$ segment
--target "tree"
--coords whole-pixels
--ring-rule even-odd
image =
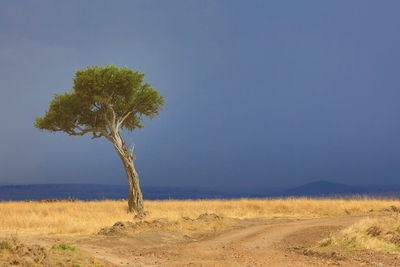
[[[142,214],[144,210],[142,193],[139,184],[139,177],[134,165],[133,145],[128,147],[121,134],[122,129],[130,131],[143,127],[142,123],[145,116],[152,118],[158,114],[164,101],[162,96],[149,84],[143,82],[144,74],[131,70],[126,67],[119,67],[112,65],[105,66],[92,66],[85,69],[76,71],[72,91],[62,94],[56,94],[44,116],[36,118],[35,127],[52,132],[64,132],[72,136],[79,136],[92,133],[92,139],[104,137],[112,143],[122,162],[125,170],[129,188],[128,208],[129,212],[135,212]]]

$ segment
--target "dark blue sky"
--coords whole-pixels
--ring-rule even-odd
[[[165,108],[160,116],[145,123],[145,129],[125,136],[136,144],[137,165],[143,185],[225,187],[251,185],[256,187],[291,186],[315,180],[324,180],[354,184],[399,184],[400,179],[400,1],[221,1],[15,1],[0,2],[0,184],[49,183],[92,183],[125,184],[123,168],[111,144],[104,140],[92,140],[88,137],[70,137],[62,133],[54,134],[41,132],[33,127],[34,118],[42,115],[53,95],[71,89],[74,70],[91,65],[114,64],[140,70],[146,74],[146,79],[165,96]]]

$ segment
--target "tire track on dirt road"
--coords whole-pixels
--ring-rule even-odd
[[[342,218],[315,219],[281,223],[272,223],[260,222],[261,224],[230,230],[215,236],[198,241],[176,246],[164,247],[158,251],[154,251],[160,261],[155,265],[172,266],[271,266],[275,267],[284,266],[326,266],[326,263],[311,261],[309,257],[301,255],[291,255],[285,249],[280,242],[290,235],[302,231],[305,239],[314,239],[319,240],[328,236],[313,236],[312,229],[315,227],[342,228],[358,221],[361,217],[344,217]],[[309,232],[303,231],[310,228]]]

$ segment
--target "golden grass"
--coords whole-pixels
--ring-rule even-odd
[[[248,199],[226,200],[200,200],[196,201],[190,200],[145,201],[145,206],[151,215],[146,219],[151,220],[159,218],[166,218],[172,221],[177,221],[184,217],[194,218],[204,213],[215,213],[222,216],[242,219],[264,217],[270,218],[275,217],[306,218],[328,217],[369,214],[377,212],[392,205],[399,205],[400,201],[390,200],[358,199],[347,200],[333,199],[318,199],[293,198],[289,199]],[[134,215],[127,213],[127,201],[99,201],[79,202],[52,202],[48,203],[36,202],[0,202],[0,234],[60,235],[81,235],[97,233],[101,228],[112,225],[118,221],[132,221]]]
[[[363,220],[341,231],[334,234],[320,243],[320,246],[325,247],[336,247],[345,248],[350,250],[365,249],[394,253],[400,253],[400,215],[397,213],[389,216],[369,218]]]

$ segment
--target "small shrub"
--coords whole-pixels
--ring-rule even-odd
[[[344,240],[344,244],[349,247],[354,248],[356,247],[357,243],[357,236],[354,236],[350,238]]]
[[[55,245],[51,248],[56,249],[68,250],[73,251],[76,249],[74,247],[67,245],[63,243],[62,244],[56,245]]]
[[[322,247],[326,247],[332,244],[332,239],[330,238],[328,238],[320,242],[320,246]]]
[[[400,227],[397,227],[395,230],[396,232],[400,234]]]
[[[377,237],[378,236],[382,233],[382,229],[379,227],[375,225],[374,225],[370,227],[366,230],[366,232],[367,234],[373,237]]]
[[[11,249],[11,244],[9,242],[5,241],[1,241],[0,244],[0,249]]]

